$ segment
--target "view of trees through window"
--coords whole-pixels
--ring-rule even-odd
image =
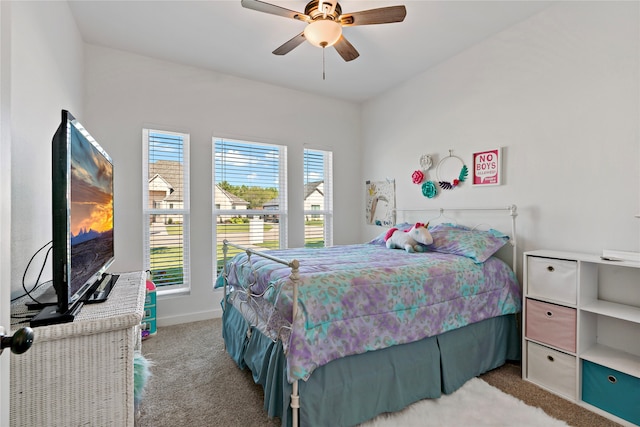
[[[225,238],[232,242],[258,250],[263,249],[274,249],[287,247],[287,228],[288,202],[286,185],[287,169],[287,147],[271,144],[214,138],[213,145],[214,166],[213,177],[214,220],[216,240],[218,268],[222,261],[222,243]],[[303,161],[304,165],[304,213],[305,217],[304,244],[308,247],[322,247],[331,243],[332,238],[330,230],[332,209],[330,176],[331,172],[331,152],[305,149]],[[238,249],[232,249],[230,255],[236,253]]]
[[[266,187],[242,185],[235,185],[231,184],[227,181],[222,181],[218,183],[220,188],[245,200],[248,202],[248,209],[261,209],[264,203],[270,200],[278,198],[278,189],[275,187]]]
[[[213,191],[214,207],[213,214],[215,229],[217,266],[220,267],[223,259],[222,244],[224,239],[245,246],[259,250],[286,247],[286,222],[287,204],[286,181],[286,147],[270,144],[214,138],[213,145]],[[236,253],[238,249],[233,249],[229,255]]]

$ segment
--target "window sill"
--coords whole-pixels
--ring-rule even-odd
[[[157,297],[162,299],[177,296],[186,296],[190,295],[190,288],[182,287],[178,288],[166,289],[157,289]]]

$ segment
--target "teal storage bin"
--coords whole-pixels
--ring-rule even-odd
[[[582,399],[583,401],[628,421],[635,424],[640,425],[640,378],[629,375],[607,367],[585,360],[583,360],[582,371]]]

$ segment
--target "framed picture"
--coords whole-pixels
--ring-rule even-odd
[[[367,199],[366,210],[366,220],[367,224],[382,226],[387,227],[392,227],[395,223],[395,180],[388,179],[385,181],[366,181],[366,195]]]
[[[502,176],[501,167],[501,147],[489,150],[473,153],[472,162],[473,167],[472,172],[472,185],[479,186],[500,185]]]

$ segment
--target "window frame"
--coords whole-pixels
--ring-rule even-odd
[[[190,228],[190,143],[190,135],[186,133],[154,129],[143,128],[143,169],[142,173],[143,189],[143,216],[143,264],[146,271],[151,270],[151,219],[153,215],[182,215],[182,265],[183,279],[181,284],[157,286],[157,295],[182,294],[189,294],[191,289]],[[149,207],[149,172],[150,168],[149,137],[154,133],[171,136],[178,136],[182,138],[182,191],[182,209],[166,209],[156,208],[156,201],[153,202],[154,207]]]
[[[218,257],[218,221],[219,217],[234,216],[262,216],[263,218],[268,215],[278,215],[278,224],[279,229],[278,244],[279,248],[283,249],[288,247],[288,213],[287,162],[287,146],[280,144],[271,142],[251,141],[244,139],[230,138],[215,136],[212,139],[212,171],[211,180],[212,186],[211,190],[212,194],[212,235],[213,277],[217,277],[219,264],[223,259]],[[277,148],[278,152],[278,209],[236,209],[235,205],[228,209],[220,209],[221,203],[217,203],[215,186],[217,185],[216,177],[217,153],[216,149],[218,141],[267,147]],[[236,241],[235,244],[245,245],[245,243]]]
[[[306,218],[311,218],[315,219],[324,217],[323,231],[324,247],[333,246],[333,151],[326,149],[309,147],[305,146],[303,153],[304,183],[305,187],[307,183],[307,172],[306,168],[307,162],[307,152],[322,153],[323,157],[323,178],[324,200],[324,209],[313,209],[313,205],[310,206],[311,209],[303,209],[303,214],[306,223]],[[303,208],[306,204],[306,200],[303,200]],[[305,247],[307,245],[305,236]]]

